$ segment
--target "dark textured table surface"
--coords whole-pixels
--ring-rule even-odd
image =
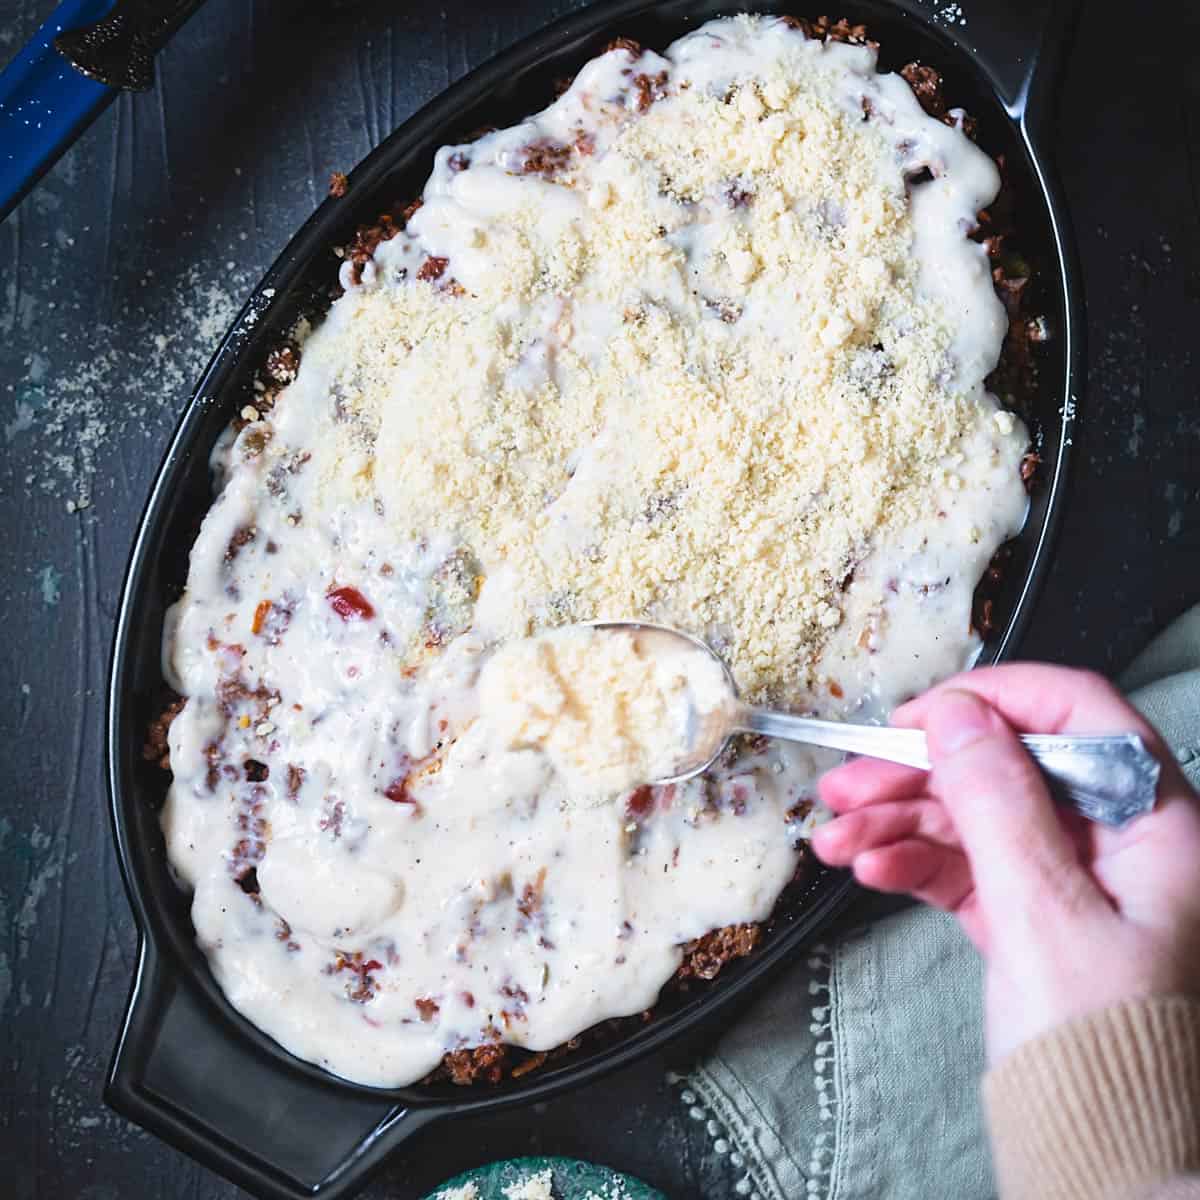
[[[0,1193],[27,1198],[232,1197],[236,1190],[105,1109],[100,1092],[134,962],[135,936],[111,845],[101,770],[102,693],[119,582],[137,516],[188,388],[244,295],[321,197],[330,170],[351,166],[401,120],[473,65],[575,5],[568,0],[523,0],[509,4],[211,0],[161,56],[156,90],[121,98],[0,229],[0,588],[8,633],[0,643],[0,712],[6,792],[0,835]],[[1091,370],[1074,492],[1054,571],[1024,649],[1028,654],[1115,671],[1166,621],[1200,596],[1200,415],[1197,331],[1200,327],[1200,65],[1200,9],[1150,0],[1138,7],[1137,29],[1115,26],[1103,5],[1086,6],[1065,82],[1057,146],[1087,278]],[[735,1174],[666,1082],[664,1062],[652,1061],[540,1109],[433,1130],[385,1172],[368,1194],[406,1199],[476,1161],[531,1152],[587,1156],[640,1174],[678,1199],[734,1196]],[[48,0],[0,0],[0,63],[13,54],[54,5]]]

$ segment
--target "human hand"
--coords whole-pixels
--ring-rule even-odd
[[[837,816],[814,832],[813,849],[829,865],[851,866],[860,883],[883,892],[904,892],[954,915],[985,959],[986,1040],[990,1062],[1061,1022],[1130,998],[1152,994],[1200,992],[1200,802],[1159,736],[1105,679],[1091,673],[1035,664],[1017,664],[960,674],[896,710],[892,724],[926,730],[932,767],[930,773],[862,758],[827,773],[820,785],[821,799]],[[1137,731],[1162,765],[1157,807],[1122,830],[1099,826],[1053,804],[1041,774],[1016,737],[1016,732],[1108,733]]]

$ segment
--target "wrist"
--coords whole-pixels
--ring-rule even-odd
[[[1103,919],[1071,923],[1065,932],[1050,926],[1039,931],[1008,929],[1000,944],[991,947],[985,977],[986,1038],[989,1063],[995,1064],[1024,1043],[1069,1023],[1124,1003],[1169,995],[1200,996],[1200,975],[1190,939],[1181,939],[1177,931],[1165,931],[1160,935],[1132,926],[1114,914]]]
[[[987,1072],[982,1089],[1002,1197],[1040,1196],[1044,1200],[1137,1196],[1156,1182],[1180,1172],[1200,1169],[1200,999],[1192,996],[1158,995],[1122,1001],[1059,1025],[1017,1047]]]

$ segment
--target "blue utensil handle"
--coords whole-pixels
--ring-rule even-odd
[[[117,90],[85,77],[65,60],[53,46],[53,40],[61,31],[102,19],[113,8],[113,0],[64,0],[0,75],[0,222],[117,94]]]

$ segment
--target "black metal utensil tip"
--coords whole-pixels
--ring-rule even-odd
[[[80,72],[91,79],[117,89],[145,91],[154,85],[154,55],[201,5],[204,0],[119,0],[108,16],[90,25],[62,32],[54,40],[55,48]]]

